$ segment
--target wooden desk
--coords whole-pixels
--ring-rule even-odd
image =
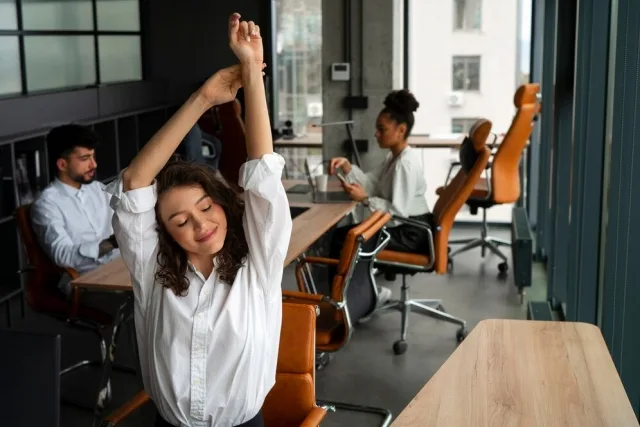
[[[464,135],[443,137],[419,135],[412,136],[408,139],[410,145],[417,148],[456,148],[460,146],[464,138]],[[322,136],[322,132],[313,132],[300,137],[296,137],[292,139],[277,138],[274,142],[274,147],[281,148],[321,148],[323,143]]]
[[[322,148],[322,132],[311,132],[303,136],[297,136],[291,139],[287,139],[283,137],[274,140],[274,147],[281,148],[291,147],[300,148]]]
[[[576,427],[639,426],[600,331],[595,326],[582,323],[509,320],[485,320],[478,325],[398,417],[392,427],[424,426],[487,427],[491,426],[546,427]]]
[[[332,204],[316,204],[306,201],[309,197],[302,195],[289,194],[290,206],[309,209],[293,219],[291,239],[284,266],[287,266],[311,246],[325,233],[349,213],[356,206],[355,202]],[[88,289],[97,289],[105,291],[131,291],[131,282],[129,273],[123,259],[119,258],[107,264],[99,267],[81,276],[72,282],[72,286]],[[287,189],[301,181],[293,181],[283,180],[283,186]]]

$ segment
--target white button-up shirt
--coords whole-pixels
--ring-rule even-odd
[[[249,250],[247,261],[239,270],[232,286],[220,282],[215,270],[207,279],[191,265],[186,274],[190,287],[186,296],[177,296],[170,290],[155,282],[158,248],[155,208],[157,197],[155,184],[123,193],[121,179],[106,188],[113,196],[114,228],[123,258],[132,276],[135,320],[144,388],[156,404],[162,417],[172,424],[182,426],[234,426],[252,419],[259,411],[267,394],[274,385],[282,315],[281,284],[284,260],[288,249],[292,224],[287,196],[280,180],[285,159],[274,153],[246,163],[241,167],[239,184],[244,188],[245,207],[243,226]]]
[[[349,182],[356,182],[363,186],[369,197],[369,211],[380,210],[396,215],[407,217],[423,215],[430,211],[425,197],[426,183],[419,155],[408,145],[396,158],[390,152],[384,161],[371,172],[365,173],[355,165],[352,166],[352,172],[346,177]],[[366,216],[367,213],[360,212],[358,216]],[[365,218],[357,218],[358,222]]]
[[[91,270],[102,264],[106,264],[119,256],[119,250],[114,250],[99,258],[99,243],[113,234],[112,221],[113,211],[109,205],[109,197],[103,190],[103,184],[97,181],[84,185],[77,189],[64,183],[56,178],[42,193],[32,205],[31,214],[32,225],[40,244],[52,259],[54,263],[62,267],[70,267],[81,273]]]

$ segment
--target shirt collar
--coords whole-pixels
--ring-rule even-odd
[[[55,177],[53,185],[59,190],[71,197],[79,197],[84,193],[83,188],[82,184],[79,189],[77,189],[63,182]]]

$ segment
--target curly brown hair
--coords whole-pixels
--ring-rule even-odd
[[[242,220],[244,211],[244,202],[236,191],[217,178],[214,170],[206,166],[184,161],[178,160],[167,164],[157,176],[157,184],[158,200],[171,188],[200,186],[213,201],[223,208],[227,221],[227,231],[223,247],[216,255],[216,270],[219,277],[222,282],[232,285],[238,270],[245,262],[248,252],[248,245],[244,233]],[[158,270],[155,274],[156,281],[166,288],[170,289],[178,296],[185,296],[188,291],[189,283],[186,277],[188,262],[186,253],[170,235],[163,224],[159,212],[158,204],[156,204],[156,216],[158,227],[159,251],[157,256]]]

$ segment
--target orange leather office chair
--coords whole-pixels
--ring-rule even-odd
[[[373,276],[373,259],[385,247],[389,240],[388,234],[382,229],[390,219],[390,214],[376,211],[361,223],[349,231],[345,239],[340,259],[316,257],[305,257],[296,267],[296,276],[300,292],[290,291],[282,291],[285,301],[308,304],[317,304],[320,308],[316,337],[316,349],[323,353],[334,353],[344,348],[350,340],[353,332],[353,325],[362,318],[372,313],[377,307],[378,293]],[[306,293],[303,272],[305,264],[317,264],[337,267],[331,286],[331,295],[326,295]],[[371,407],[332,401],[321,400],[317,403],[336,409],[376,414],[383,417],[382,425],[387,426],[393,416],[388,409]]]
[[[241,191],[238,185],[240,167],[247,161],[248,156],[246,146],[244,123],[241,116],[242,112],[240,103],[236,98],[232,101],[218,106],[214,108],[219,122],[218,124],[219,128],[218,137],[222,144],[222,148],[220,156],[219,169],[220,172],[228,184]]]
[[[500,251],[499,246],[510,246],[511,242],[494,237],[488,236],[486,210],[493,206],[503,204],[514,203],[520,198],[520,181],[519,166],[523,150],[526,146],[532,131],[535,119],[540,109],[538,101],[539,84],[532,83],[521,85],[514,95],[514,101],[517,111],[508,131],[498,148],[491,163],[489,179],[481,179],[466,202],[472,214],[476,214],[478,209],[482,209],[483,217],[480,237],[454,240],[450,242],[452,245],[459,244],[465,245],[449,253],[451,258],[460,253],[468,251],[479,246],[483,258],[487,248],[502,260],[498,267],[501,274],[506,274],[508,267],[506,255]],[[438,195],[443,191],[442,187],[437,190]]]
[[[406,276],[421,272],[433,272],[444,275],[447,271],[449,263],[448,250],[449,236],[456,215],[471,194],[489,160],[491,150],[485,145],[492,126],[490,121],[482,119],[475,123],[460,149],[461,168],[451,182],[441,194],[434,207],[432,224],[427,224],[406,218],[394,218],[402,222],[426,229],[429,235],[428,248],[428,255],[385,250],[379,253],[376,258],[376,263],[382,265],[391,272],[402,275],[401,299],[389,301],[380,310],[397,309],[402,312],[401,329],[401,338],[393,344],[394,354],[403,354],[407,348],[407,333],[409,314],[412,308],[427,316],[459,325],[457,336],[458,341],[462,341],[466,335],[466,321],[445,312],[440,299],[410,299]]]
[[[296,426],[309,427],[318,426],[326,414],[326,409],[316,406],[315,389],[315,347],[317,307],[315,305],[283,303],[282,325],[280,338],[276,378],[275,385],[267,396],[262,409],[264,420],[266,427],[292,427]],[[133,398],[112,413],[102,421],[101,427],[114,427],[151,399],[142,390]]]

